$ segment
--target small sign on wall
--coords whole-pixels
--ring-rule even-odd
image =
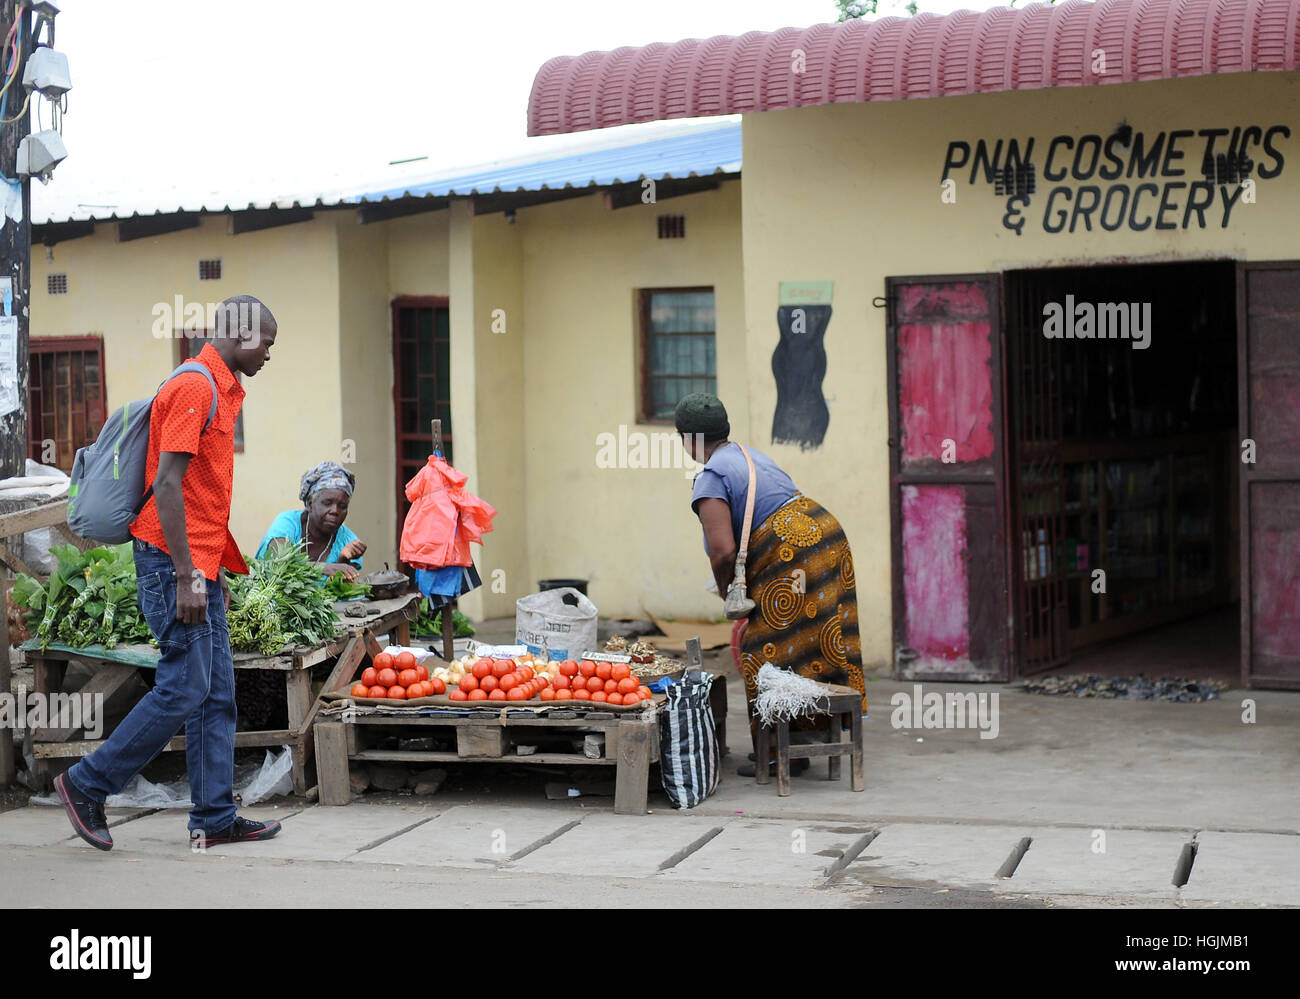
[[[783,306],[788,305],[830,305],[832,299],[833,281],[782,281],[779,285],[779,304]]]

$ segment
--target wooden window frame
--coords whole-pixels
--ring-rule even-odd
[[[423,308],[451,310],[449,296],[425,296],[403,295],[392,298],[389,306],[391,325],[391,345],[393,372],[391,395],[394,423],[394,456],[395,488],[393,500],[396,514],[396,546],[400,553],[401,536],[404,524],[404,511],[403,506],[405,482],[401,452],[401,407],[398,390],[399,339],[400,335],[399,315],[401,310]],[[444,456],[448,445],[454,443],[454,430],[444,427]],[[449,351],[451,337],[449,324]]]
[[[101,429],[108,416],[104,339],[102,335],[89,334],[66,336],[38,336],[29,338],[29,369],[31,355],[50,353],[97,353],[98,359],[100,404],[102,409]],[[33,426],[30,419],[31,401],[29,396],[28,402],[29,418],[27,434],[28,442],[28,456],[35,460],[40,461],[39,442],[33,436]],[[98,431],[89,439],[93,441],[98,435]]]
[[[675,426],[672,417],[656,417],[651,414],[649,361],[648,350],[650,331],[650,297],[657,294],[709,293],[713,296],[715,309],[715,321],[712,333],[715,339],[715,384],[717,379],[716,361],[717,317],[717,294],[715,286],[675,286],[637,288],[637,311],[639,328],[637,332],[639,398],[637,408],[637,419],[640,424],[663,426]],[[694,335],[705,332],[697,331]]]

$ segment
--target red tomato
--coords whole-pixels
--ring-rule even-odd
[[[611,677],[617,681],[630,676],[630,666],[625,663],[616,663],[612,664]]]
[[[369,686],[364,683],[358,683],[351,688],[350,696],[363,698],[368,696]]]
[[[518,666],[515,670],[516,675],[520,676],[525,682],[532,679],[535,675],[535,671],[530,666]]]
[[[480,680],[489,675],[493,675],[493,660],[484,658],[475,662],[472,668],[472,673],[476,678]]]
[[[498,688],[492,690],[488,696],[488,700],[498,701],[507,699],[507,693],[498,687]]]
[[[477,688],[469,692],[468,699],[471,701],[479,701],[488,699],[489,694],[480,688]]]
[[[620,705],[624,703],[624,695],[618,692],[607,694],[607,702],[611,704],[616,704]]]
[[[407,687],[407,699],[414,699],[426,696],[425,685],[421,682],[417,681]]]
[[[555,691],[555,700],[561,700],[572,699],[574,695],[571,689],[566,688],[562,688]]]
[[[387,688],[378,685],[374,685],[369,690],[367,696],[370,698],[387,698]]]
[[[407,699],[406,690],[400,686],[394,686],[389,688],[387,697],[390,699],[401,700]]]
[[[507,700],[523,700],[527,699],[523,687],[516,685],[510,689],[507,695]]]
[[[564,660],[559,667],[560,674],[566,677],[572,677],[578,673],[578,664],[572,660]]]
[[[416,660],[414,654],[408,651],[402,651],[396,657],[396,664],[399,669],[415,668]]]
[[[432,686],[431,692],[436,695],[446,694],[446,683],[440,678],[432,678],[429,682]]]
[[[588,660],[583,660],[579,667],[579,671],[583,677],[593,677],[596,673],[597,665],[594,661]]]
[[[367,667],[363,673],[360,682],[368,687],[376,685],[377,681],[377,670],[373,667]]]
[[[640,685],[637,692],[641,695],[641,699],[646,700],[652,698],[652,693],[648,687],[644,685]]]
[[[604,690],[604,682],[597,676],[592,675],[586,680],[586,688],[592,692]]]
[[[452,701],[464,701],[468,700],[468,694],[464,691],[458,688],[451,691],[449,696]]]
[[[582,687],[574,690],[572,694],[573,699],[584,700],[591,700],[591,692]]]
[[[386,687],[391,687],[397,684],[398,679],[397,672],[391,668],[386,667],[379,670],[377,674],[377,684]]]
[[[591,695],[591,700],[594,702],[607,702],[608,696],[602,688],[602,690],[594,691]]]
[[[570,679],[568,675],[562,674],[554,678],[553,685],[557,690],[566,689],[570,688]]]
[[[499,679],[513,671],[513,661],[506,659],[501,659],[497,660],[489,660],[492,664],[492,671]]]
[[[637,682],[629,676],[624,676],[617,681],[617,688],[619,692],[624,694],[636,691],[638,686]]]
[[[602,661],[597,664],[595,675],[603,680],[607,680],[611,678],[612,668],[612,663]]]
[[[618,689],[618,682],[611,678],[605,680],[603,687],[604,692],[608,694],[616,692]]]
[[[478,680],[471,674],[464,674],[459,683],[459,688],[467,693],[478,688]]]
[[[542,701],[552,701],[556,699],[556,691],[549,687],[544,687],[540,694]]]
[[[408,668],[400,671],[398,675],[398,684],[404,687],[408,687],[419,681],[417,672],[412,668]]]
[[[392,668],[394,664],[394,659],[391,654],[381,652],[374,657],[373,662],[375,670],[382,670],[388,668]]]
[[[490,693],[499,687],[499,682],[496,676],[489,672],[479,680],[479,688]]]
[[[513,673],[507,673],[500,677],[499,682],[499,687],[508,692],[515,687],[519,686],[520,682],[519,678]]]
[[[424,682],[430,679],[430,675],[428,669],[422,664],[418,663],[415,667],[419,682]]]

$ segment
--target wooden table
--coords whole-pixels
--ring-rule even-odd
[[[234,653],[234,668],[277,671],[284,676],[288,714],[288,729],[236,732],[236,748],[288,745],[293,753],[293,782],[295,794],[305,794],[309,787],[308,768],[313,767],[315,748],[311,730],[321,702],[312,695],[311,667],[338,658],[335,674],[355,667],[367,650],[378,650],[377,636],[392,632],[395,645],[409,645],[409,623],[417,614],[422,595],[412,592],[390,600],[357,602],[366,612],[356,618],[347,614],[348,603],[335,604],[340,630],[334,639],[311,646],[292,647],[273,657],[250,653]],[[35,692],[44,695],[62,691],[68,664],[74,660],[89,666],[94,673],[77,694],[101,694],[105,704],[139,669],[156,669],[160,653],[149,645],[122,646],[114,649],[92,646],[80,649],[54,644],[42,651],[33,640],[21,646],[35,671]],[[36,776],[43,786],[50,787],[50,759],[79,759],[95,751],[105,740],[75,739],[78,729],[49,727],[27,732],[30,751],[36,761]],[[186,738],[179,734],[168,743],[165,751],[183,751]]]

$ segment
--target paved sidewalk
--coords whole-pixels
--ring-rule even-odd
[[[690,813],[673,812],[662,792],[652,793],[647,816],[614,816],[609,797],[546,800],[543,787],[556,776],[454,764],[445,787],[434,797],[368,794],[342,809],[298,802],[250,809],[250,815],[280,817],[285,831],[273,842],[188,852],[183,811],[115,814],[116,850],[104,856],[73,837],[61,809],[37,806],[0,813],[0,903],[7,905],[374,905],[379,897],[366,888],[382,885],[384,904],[619,906],[1089,905],[1174,907],[1300,906],[1299,693],[1229,691],[1222,700],[1199,704],[1135,703],[1035,696],[1006,687],[924,685],[925,691],[972,690],[999,694],[998,738],[983,740],[976,729],[910,729],[891,725],[891,696],[913,692],[913,684],[876,680],[868,687],[873,711],[865,726],[867,789],[860,794],[827,779],[824,762],[796,781],[788,798],[733,773],[749,748],[738,679],[715,653],[709,665],[730,680],[729,755],[718,792]],[[1253,701],[1254,721],[1244,720],[1243,700]]]

